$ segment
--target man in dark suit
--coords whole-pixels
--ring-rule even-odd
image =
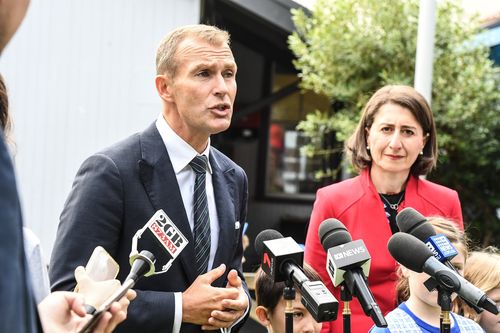
[[[88,158],[78,172],[61,216],[58,233],[51,260],[50,278],[53,290],[73,288],[75,283],[72,272],[73,267],[84,264],[95,246],[101,245],[114,257],[122,268],[118,278],[122,280],[128,270],[132,236],[161,208],[190,242],[166,273],[142,279],[136,286],[137,298],[130,306],[127,319],[117,330],[121,332],[199,332],[203,329],[240,328],[248,312],[249,302],[248,290],[242,278],[242,226],[246,219],[247,191],[247,178],[245,172],[227,157],[210,145],[210,135],[226,130],[230,125],[236,91],[236,64],[229,45],[229,34],[212,26],[196,25],[177,28],[163,40],[157,51],[157,64],[156,89],[162,101],[162,111],[157,120],[146,129]],[[201,171],[196,169],[203,164]]]
[[[33,296],[24,249],[22,227],[23,223],[12,160],[5,141],[4,130],[9,121],[7,92],[4,84],[0,81],[0,240],[0,267],[2,267],[2,275],[0,279],[0,332],[32,333],[37,332],[76,332],[77,328],[83,326],[87,320],[82,296],[75,293],[65,292],[51,293],[38,306],[38,310]],[[28,6],[29,0],[0,0],[0,54],[24,18]],[[116,325],[125,319],[128,301],[125,297],[120,303],[114,303],[110,312],[105,313],[93,332],[98,333],[111,332]],[[128,296],[133,298],[133,293]]]

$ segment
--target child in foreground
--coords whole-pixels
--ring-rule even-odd
[[[389,327],[386,328],[372,327],[371,333],[389,332],[394,333],[420,332],[427,333],[439,333],[441,309],[437,302],[437,290],[429,292],[423,283],[430,277],[425,273],[417,273],[401,265],[398,270],[399,278],[397,289],[398,300],[402,303],[394,310],[389,313],[385,317]],[[463,274],[465,264],[468,253],[466,235],[458,229],[452,221],[437,217],[428,219],[433,226],[437,234],[442,234],[447,237],[452,244],[457,249],[458,253],[451,261],[459,273]],[[480,326],[472,320],[466,318],[455,313],[450,312],[451,328],[451,333],[468,332],[483,332]]]
[[[273,333],[285,333],[285,301],[283,297],[283,291],[285,287],[285,282],[280,282],[274,283],[270,277],[260,269],[258,269],[255,285],[256,299],[257,303],[256,314],[259,321],[263,326],[267,327],[268,332]],[[310,313],[303,305],[300,300],[301,296],[300,292],[296,289],[296,296],[293,302],[293,333],[320,333],[322,324],[316,322]],[[321,279],[317,273],[308,265],[304,263],[304,274],[312,281],[320,281]]]

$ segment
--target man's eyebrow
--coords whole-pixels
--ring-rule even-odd
[[[214,62],[202,62],[197,64],[193,67],[192,71],[196,71],[203,68],[210,68],[216,65],[216,63]],[[228,61],[224,63],[224,65],[225,69],[229,68],[230,69],[235,70],[237,67],[235,62],[231,61]]]

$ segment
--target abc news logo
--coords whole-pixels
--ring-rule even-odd
[[[343,251],[339,252],[333,254],[334,260],[340,260],[363,253],[364,253],[367,251],[365,247],[361,246],[358,246],[358,247]]]
[[[148,227],[150,230],[174,258],[178,255],[179,250],[181,250],[187,242],[183,236],[177,228],[165,215],[161,214],[153,221],[152,221]]]
[[[431,237],[425,244],[431,251],[435,258],[441,261],[445,259],[450,259],[454,257],[457,253],[456,249],[453,246],[446,236],[440,234]]]

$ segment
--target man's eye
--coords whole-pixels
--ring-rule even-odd
[[[227,71],[223,73],[223,76],[226,78],[230,78],[234,76],[234,72],[232,71]]]
[[[392,130],[392,128],[390,127],[385,127],[381,128],[381,131],[385,133],[391,132]]]
[[[208,77],[210,75],[208,71],[206,70],[202,71],[201,71],[196,74],[196,76],[204,77]]]

